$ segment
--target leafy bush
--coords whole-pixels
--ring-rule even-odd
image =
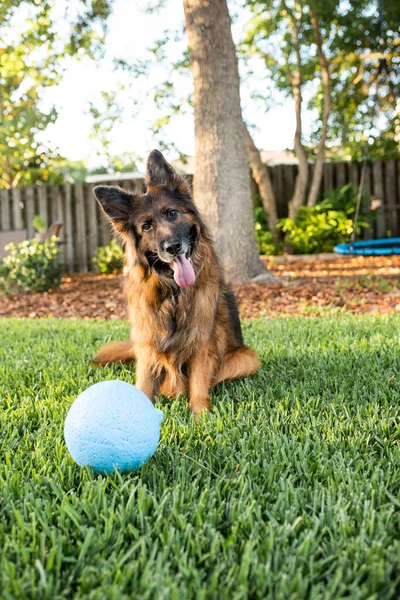
[[[295,220],[288,218],[280,220],[278,226],[285,235],[285,242],[291,246],[295,254],[306,254],[326,252],[332,251],[335,245],[349,241],[354,228],[354,223],[353,219],[356,208],[357,196],[357,189],[353,184],[349,184],[340,189],[332,189],[320,203],[312,207],[302,207]],[[370,226],[361,214],[357,224],[357,236],[362,229]]]
[[[340,188],[331,188],[327,193],[324,199],[318,205],[324,209],[328,209],[342,211],[349,215],[353,215],[355,213],[358,193],[358,187],[351,183],[350,183]],[[362,196],[361,203],[361,207],[363,206],[365,198]],[[361,217],[361,212],[359,216]]]
[[[96,267],[102,274],[118,274],[122,272],[123,266],[123,257],[124,253],[122,248],[117,243],[115,240],[111,240],[110,244],[105,246],[99,247],[93,260]]]
[[[32,221],[32,224],[35,230],[39,233],[44,233],[46,230],[46,221],[39,215],[35,215]]]
[[[255,228],[256,237],[260,254],[265,255],[278,255],[282,253],[283,244],[276,241],[273,235],[268,228],[268,217],[264,210],[261,206],[257,206],[254,208]]]
[[[26,293],[33,292],[44,292],[59,287],[61,282],[62,268],[62,264],[58,261],[59,250],[56,237],[53,237],[42,244],[36,237],[18,244],[11,243],[6,246],[8,254],[2,261],[0,268],[0,287],[6,294],[13,291]]]

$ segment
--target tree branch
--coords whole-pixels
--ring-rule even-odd
[[[253,140],[245,124],[246,146],[252,175],[258,186],[264,210],[268,216],[268,222],[271,233],[276,234],[277,223],[278,219],[275,195],[272,185],[267,166],[262,162],[260,153]]]
[[[299,29],[297,23],[292,20],[291,25],[296,61],[296,66],[292,80],[293,92],[295,103],[296,127],[294,141],[295,152],[299,162],[298,173],[296,178],[294,194],[289,204],[289,217],[295,219],[299,210],[304,203],[308,179],[308,156],[302,141],[302,92],[301,88],[302,84],[300,47]]]
[[[321,184],[326,141],[328,132],[328,122],[331,111],[331,93],[330,66],[323,49],[323,45],[321,36],[319,20],[315,12],[311,8],[310,13],[311,22],[317,47],[317,52],[322,75],[323,93],[324,100],[322,124],[320,140],[317,151],[313,176],[307,203],[308,206],[313,206],[316,202]]]

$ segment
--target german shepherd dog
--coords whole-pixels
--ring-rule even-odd
[[[130,193],[117,187],[99,186],[94,189],[95,197],[124,243],[126,264],[124,289],[127,297],[131,330],[130,341],[110,343],[101,349],[93,360],[98,364],[136,361],[136,385],[153,401],[159,393],[168,397],[189,396],[189,405],[195,417],[210,407],[209,388],[220,382],[246,376],[256,372],[260,363],[253,350],[244,345],[237,307],[233,293],[226,283],[207,230],[192,199],[190,188],[185,180],[179,176],[158,150],[153,150],[148,157],[145,194]]]

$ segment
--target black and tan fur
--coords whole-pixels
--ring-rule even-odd
[[[101,206],[125,244],[126,264],[125,291],[128,303],[132,339],[124,342],[114,342],[102,348],[94,359],[97,364],[105,364],[118,361],[126,362],[136,360],[137,385],[152,401],[160,393],[170,397],[189,396],[190,407],[196,416],[210,406],[209,389],[219,382],[249,375],[257,371],[260,363],[253,350],[244,345],[238,313],[233,293],[227,285],[206,228],[193,202],[189,186],[182,177],[178,176],[159,151],[153,150],[148,159],[146,179],[147,189],[145,194],[132,194],[115,187],[101,186],[95,188],[94,193]],[[174,243],[178,248],[187,247],[196,277],[195,284],[182,288],[176,284],[170,264],[171,256],[163,250],[173,248]]]

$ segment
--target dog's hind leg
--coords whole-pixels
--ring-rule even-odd
[[[119,342],[112,342],[101,348],[97,353],[93,359],[94,364],[105,365],[111,363],[120,362],[127,363],[136,359],[132,341],[121,341]]]
[[[231,380],[250,375],[256,372],[260,366],[260,361],[257,357],[255,352],[250,348],[246,346],[240,346],[227,354],[223,363],[213,382],[213,386],[225,380]]]

